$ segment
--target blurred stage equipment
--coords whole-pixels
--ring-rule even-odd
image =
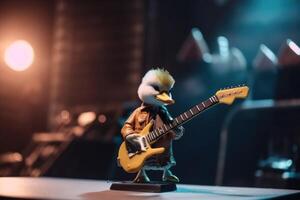
[[[300,81],[299,77],[300,71],[300,60],[297,59],[297,45],[288,39],[287,46],[281,48],[280,54],[278,60],[273,52],[264,45],[261,45],[257,55],[253,63],[251,85],[252,83],[252,100],[245,101],[242,105],[231,111],[223,125],[221,135],[216,184],[221,185],[239,185],[265,187],[290,188],[300,188],[300,163],[299,152],[300,141],[299,134],[300,128],[299,124],[300,104],[300,93],[299,89]]]
[[[114,157],[113,156],[119,140],[116,140],[117,134],[119,130],[119,125],[118,121],[121,114],[118,108],[112,109],[108,109],[100,111],[94,110],[80,112],[83,108],[77,108],[71,112],[64,109],[56,118],[57,124],[57,128],[56,132],[37,133],[33,135],[31,143],[24,152],[24,166],[19,174],[22,176],[56,176],[86,178],[102,178],[107,179],[112,174]]]
[[[218,185],[229,185],[252,186],[266,187],[289,188],[299,188],[300,184],[299,174],[300,170],[299,159],[299,147],[298,130],[300,129],[297,117],[300,112],[300,100],[275,100],[269,99],[267,100],[250,100],[246,101],[239,107],[231,111],[223,125],[221,136],[216,183]]]
[[[250,75],[250,80],[249,81],[251,86],[251,95],[250,95],[252,99],[273,99],[275,94],[275,89],[277,74],[278,64],[278,60],[276,56],[266,45],[262,44],[261,44],[252,64],[252,72]]]
[[[23,160],[23,158],[21,154],[17,152],[6,152],[8,153],[0,154],[0,176],[9,176],[16,175],[18,168],[21,164]]]
[[[227,38],[223,36],[219,36],[217,39],[217,51],[214,53],[210,53],[209,49],[205,40],[202,34],[198,28],[193,28],[187,38],[182,45],[177,55],[177,59],[185,65],[185,68],[190,67],[190,70],[196,70],[192,68],[197,66],[200,70],[196,78],[199,82],[199,75],[202,79],[206,79],[209,81],[206,83],[202,83],[203,86],[209,88],[213,90],[212,86],[216,86],[216,90],[217,88],[223,85],[236,84],[241,84],[246,82],[247,78],[247,64],[246,59],[241,50],[235,47],[231,47]],[[190,79],[186,77],[184,81],[188,81]]]
[[[80,178],[103,179],[115,179],[116,176],[119,179],[128,179],[128,176],[117,166],[116,159],[116,153],[121,142],[121,137],[119,133],[121,126],[128,117],[131,112],[136,105],[136,102],[131,102],[118,107],[114,107],[102,109],[91,107],[87,108],[86,106],[73,108],[72,111],[66,110],[62,110],[56,117],[56,128],[55,132],[43,132],[33,134],[31,141],[25,150],[21,153],[7,153],[0,156],[0,176],[31,176],[35,177],[44,176],[61,177]]]
[[[300,63],[300,48],[296,43],[289,39],[287,39],[286,42],[284,42],[280,49],[278,57],[279,57],[279,64],[282,66],[288,66],[293,65],[299,63]]]
[[[261,44],[255,58],[254,57],[253,66],[254,70],[259,71],[265,71],[269,70],[273,71],[276,70],[276,67],[278,63],[278,59],[276,56],[266,45],[262,44]]]
[[[245,57],[242,52],[238,48],[234,47],[230,47],[229,42],[227,38],[223,36],[219,36],[217,39],[218,48],[218,52],[214,54],[212,54],[211,59],[211,67],[215,74],[224,74],[237,71],[243,71],[245,72],[247,65]]]
[[[4,58],[5,63],[12,69],[16,71],[23,71],[27,69],[27,68],[31,66],[34,60],[34,51],[30,43],[24,40],[17,40],[12,43],[5,49]]]
[[[184,42],[177,56],[177,58],[179,61],[202,60],[206,62],[210,62],[210,55],[208,47],[206,42],[201,32],[198,28],[193,28],[190,33],[186,40]]]
[[[255,174],[256,178],[256,186],[273,187],[300,188],[300,161],[299,152],[300,140],[298,132],[300,129],[297,122],[292,119],[299,117],[299,107],[295,107],[293,111],[289,111],[288,116],[283,112],[285,116],[275,115],[273,118],[284,121],[287,125],[291,121],[294,123],[289,126],[283,125],[283,128],[279,126],[278,130],[268,136],[268,149],[267,154],[258,163],[258,168]],[[299,105],[300,93],[299,89],[300,81],[299,77],[300,71],[300,48],[292,40],[288,39],[281,47],[278,57],[279,69],[275,86],[276,92],[274,98],[284,101],[281,106],[285,106],[287,111],[291,107]]]
[[[216,73],[223,74],[229,71],[234,71],[245,70],[247,65],[245,57],[239,49],[235,47],[230,47],[228,39],[224,36],[220,36],[217,38],[218,52],[214,54],[210,53],[208,46],[201,32],[198,28],[193,28],[179,51],[177,57],[178,60],[182,62],[191,61],[203,61],[211,64],[212,70]]]

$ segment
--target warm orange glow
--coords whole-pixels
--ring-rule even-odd
[[[100,123],[105,123],[107,120],[106,116],[104,114],[100,114],[102,115],[99,115],[98,120]]]
[[[93,122],[96,118],[96,113],[94,112],[83,112],[85,113],[81,113],[78,118],[78,124],[81,126],[85,126]]]
[[[16,71],[23,71],[27,69],[33,63],[34,57],[34,52],[32,47],[27,41],[23,40],[18,40],[14,42],[7,47],[4,54],[4,60],[7,65],[12,69]]]

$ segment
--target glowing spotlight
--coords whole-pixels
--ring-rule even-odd
[[[16,71],[23,71],[27,69],[33,63],[34,57],[34,51],[32,47],[27,41],[23,40],[18,40],[14,42],[7,47],[4,54],[4,60],[7,65],[12,69]]]
[[[298,55],[300,55],[300,49],[298,45],[297,47],[297,44],[291,40],[288,40],[288,44],[291,49]]]
[[[79,125],[81,126],[85,126],[92,123],[96,118],[96,113],[94,112],[84,112],[80,114],[77,120]]]

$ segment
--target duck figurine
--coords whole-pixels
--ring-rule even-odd
[[[170,92],[176,82],[167,70],[161,69],[150,69],[144,76],[141,83],[138,88],[138,96],[142,103],[140,107],[136,108],[126,121],[121,131],[122,135],[127,147],[129,156],[130,156],[131,148],[134,152],[142,146],[139,134],[148,123],[153,122],[153,129],[161,126],[165,123],[170,123],[173,119],[165,106],[175,103]],[[180,180],[171,172],[170,168],[177,164],[173,156],[172,143],[173,140],[177,140],[181,138],[184,132],[184,128],[180,126],[170,131],[156,142],[150,146],[154,147],[164,147],[165,151],[161,154],[158,154],[147,159],[143,167],[137,174],[133,182],[138,183],[149,183],[150,180],[146,172],[148,170],[162,170],[162,181],[176,183]]]

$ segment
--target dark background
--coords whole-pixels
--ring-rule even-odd
[[[28,0],[24,1],[12,0],[0,0],[0,53],[2,54],[7,44],[16,39],[25,39],[31,43],[35,51],[35,63],[25,72],[13,72],[0,58],[0,153],[12,151],[22,151],[28,144],[33,133],[56,129],[55,116],[64,110],[74,113],[95,109],[99,112],[117,112],[133,108],[126,106],[136,101],[139,106],[136,92],[142,76],[148,70],[154,67],[162,67],[170,71],[176,81],[173,94],[176,104],[170,107],[170,112],[175,116],[195,104],[214,94],[217,89],[233,85],[249,83],[249,78],[253,69],[252,64],[261,43],[265,44],[277,55],[288,38],[300,45],[300,3],[296,0],[218,0],[214,1],[206,0],[167,0],[163,1],[153,0],[130,0],[91,0],[87,1],[55,0]],[[174,144],[175,157],[178,163],[174,170],[183,183],[204,184],[215,184],[218,156],[220,145],[220,132],[226,116],[234,108],[221,105],[213,108],[186,125],[186,132],[183,138]],[[230,47],[238,47],[245,56],[247,67],[240,71],[228,72],[224,74],[218,73],[218,68],[213,68],[202,60],[178,61],[177,55],[190,32],[195,27],[202,31],[211,53],[218,53],[217,44],[217,36],[225,36],[229,41]],[[245,144],[241,144],[241,149],[245,148],[245,155],[250,152],[249,164],[251,169],[255,168],[257,161],[266,151],[267,137],[257,135]],[[114,146],[107,147],[96,144],[100,149],[94,149],[90,146],[88,163],[83,170],[93,169],[93,160],[98,160],[98,164],[110,162],[109,158],[115,158]],[[245,118],[244,123],[236,122],[241,126],[234,132],[240,132],[229,139],[238,146],[240,141],[256,131],[248,127],[263,126],[258,120],[262,120],[255,115],[249,119]],[[110,175],[100,177],[106,179],[117,179],[125,176],[120,171],[110,171]],[[106,154],[102,151],[109,148],[113,149]],[[235,163],[235,170],[239,170],[239,163]],[[119,134],[116,130],[115,135],[118,141]],[[273,131],[269,128],[267,134]],[[101,160],[102,154],[106,159]],[[272,89],[276,90],[276,84]],[[238,101],[235,107],[242,101]]]

